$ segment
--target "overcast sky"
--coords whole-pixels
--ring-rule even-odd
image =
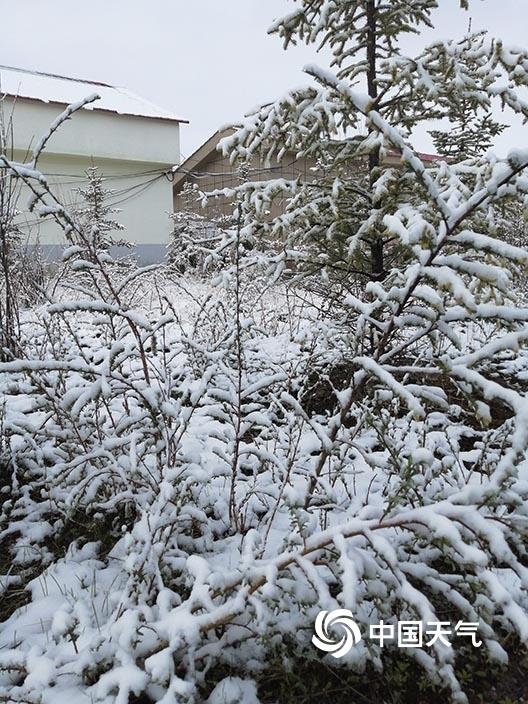
[[[279,39],[267,35],[266,29],[274,18],[288,12],[293,6],[292,0],[0,0],[3,31],[0,47],[0,63],[20,67],[86,78],[124,86],[189,120],[191,125],[183,127],[181,145],[183,156],[187,156],[221,125],[238,119],[254,105],[274,99],[290,88],[307,83],[301,66],[314,59],[314,50],[303,47],[284,52]],[[490,33],[516,45],[527,45],[528,0],[473,0],[470,14],[458,9],[459,0],[440,0],[441,9],[435,15],[436,35],[428,31],[421,39],[414,38],[407,47],[412,50],[435,37],[458,37],[466,31],[469,16],[473,18],[473,29],[488,29]],[[500,139],[498,146],[501,150],[527,139],[527,129],[517,126]],[[424,135],[419,135],[419,149],[431,148]]]

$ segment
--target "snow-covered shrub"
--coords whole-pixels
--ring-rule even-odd
[[[205,263],[212,245],[221,238],[220,230],[216,224],[198,213],[178,212],[172,215],[174,226],[171,236],[171,241],[167,248],[167,263],[170,268],[181,274],[199,275],[204,273]]]
[[[8,359],[19,353],[19,317],[20,309],[33,303],[41,297],[43,280],[43,268],[37,243],[28,246],[29,232],[21,227],[20,217],[21,181],[15,174],[0,171],[0,359]],[[13,142],[12,137],[14,128],[12,111],[8,113],[5,109],[3,97],[0,95],[0,153],[9,155],[13,154]]]
[[[322,194],[283,181],[241,184],[231,194],[239,203],[239,226],[228,231],[210,256],[230,263],[218,275],[217,288],[186,320],[165,281],[153,281],[157,304],[137,306],[132,295],[141,271],[115,283],[102,256],[79,265],[105,286],[42,307],[28,329],[24,357],[0,365],[5,396],[2,490],[7,499],[0,515],[0,548],[10,554],[13,569],[0,582],[6,592],[26,586],[30,603],[13,611],[0,628],[0,699],[41,704],[82,695],[94,702],[121,704],[139,700],[169,704],[258,698],[257,685],[273,652],[287,662],[322,658],[311,642],[315,620],[322,610],[350,609],[363,634],[378,621],[477,621],[479,637],[491,658],[506,661],[505,636],[528,641],[527,500],[528,416],[524,382],[528,368],[528,310],[512,289],[508,265],[527,262],[527,250],[501,241],[477,227],[504,197],[522,200],[528,191],[528,151],[427,168],[407,143],[408,131],[422,115],[448,106],[449,96],[467,88],[462,78],[465,52],[472,51],[481,68],[468,96],[478,104],[497,94],[513,109],[527,110],[500,73],[526,84],[527,54],[479,39],[434,45],[415,61],[398,55],[395,32],[428,20],[434,0],[377,5],[371,0],[298,0],[298,10],[274,26],[286,38],[324,38],[334,47],[339,76],[311,67],[316,83],[258,111],[225,145],[237,158],[265,148],[315,154],[342,129],[367,121],[367,134],[338,143],[344,165],[366,157],[369,181],[355,188],[354,169]],[[307,245],[346,218],[340,206],[355,192],[360,205],[345,243],[365,262],[368,281],[332,306],[295,288],[285,293],[279,279],[293,261],[302,264]],[[456,669],[456,650],[437,640],[426,647],[407,650],[409,658],[454,699],[466,701]],[[34,189],[35,203],[71,231],[76,225],[51,195],[35,166],[3,161]],[[382,669],[387,649],[364,638],[337,663],[325,656],[325,666]],[[269,200],[293,192],[287,214],[269,222]],[[401,169],[380,170],[380,154],[395,150],[401,154]],[[324,407],[311,403],[315,373],[329,391]],[[367,70],[368,95],[358,92],[354,81]],[[269,300],[283,299],[279,313],[270,317]],[[368,60],[348,65],[363,50]]]

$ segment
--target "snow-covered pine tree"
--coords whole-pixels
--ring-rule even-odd
[[[269,158],[297,152],[328,166],[314,183],[300,187],[298,183],[273,181],[261,188],[261,213],[265,213],[268,198],[294,196],[289,211],[298,213],[294,219],[288,215],[269,225],[262,216],[258,230],[268,232],[284,243],[284,258],[295,259],[298,272],[319,270],[323,276],[344,281],[376,281],[382,279],[403,250],[399,241],[386,232],[382,219],[396,202],[412,201],[414,186],[405,166],[389,169],[385,163],[402,145],[380,140],[379,126],[372,121],[370,112],[395,127],[407,142],[416,126],[431,119],[453,118],[463,103],[465,113],[478,122],[480,110],[486,115],[494,99],[524,115],[527,106],[515,95],[514,85],[522,83],[524,54],[508,53],[501,44],[482,34],[468,35],[461,40],[435,43],[414,59],[401,55],[399,39],[429,23],[437,0],[385,3],[370,0],[355,0],[339,3],[318,0],[299,4],[299,8],[274,24],[270,31],[283,38],[285,46],[300,40],[331,48],[335,75],[310,66],[306,70],[315,80],[315,85],[289,93],[283,101],[264,108],[247,121],[245,129],[224,140],[225,149],[235,157],[248,157],[261,151]],[[361,85],[370,99],[368,105],[356,106],[353,94]],[[333,262],[335,251],[347,253]],[[497,129],[487,120],[488,129]]]
[[[106,250],[113,245],[127,246],[125,240],[116,240],[111,233],[122,231],[126,228],[112,216],[118,215],[121,211],[110,204],[109,199],[114,195],[114,191],[105,187],[105,178],[99,171],[98,166],[91,166],[86,171],[87,185],[77,189],[81,202],[80,206],[76,208],[72,214],[78,223],[79,227],[96,250]]]

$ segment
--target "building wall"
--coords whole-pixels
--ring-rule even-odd
[[[115,191],[108,199],[109,204],[121,210],[114,218],[127,229],[116,235],[142,245],[167,243],[172,228],[169,216],[172,211],[172,184],[162,172],[166,165],[130,161],[80,157],[64,157],[55,155],[43,154],[38,166],[46,176],[52,192],[71,213],[83,203],[78,188],[86,186],[86,169],[94,165],[105,179],[104,188]],[[60,228],[51,217],[42,219],[27,210],[29,191],[24,186],[19,202],[19,220],[30,241],[38,240],[43,246],[63,244],[64,239]]]
[[[229,127],[214,134],[174,172],[174,212],[189,210],[188,198],[182,195],[187,184],[193,185],[203,192],[232,188],[242,181],[236,165],[232,163],[216,149],[220,140],[234,133],[237,128]],[[286,153],[280,162],[272,162],[268,167],[261,158],[254,157],[250,165],[249,178],[254,181],[281,178],[288,180],[300,179],[304,183],[316,182],[324,175],[313,158],[297,157],[292,153]],[[203,209],[196,202],[191,209],[211,217],[218,215],[231,216],[235,205],[225,196],[221,195],[216,198],[210,198]],[[360,175],[367,176],[367,159],[361,158],[347,166],[341,165],[340,170],[344,169],[347,176]],[[397,151],[390,151],[384,155],[382,167],[403,168],[401,156]],[[415,153],[428,168],[443,160],[440,156],[432,154]],[[273,202],[270,217],[275,217],[284,212],[285,203],[278,199]],[[333,174],[331,166],[326,176]]]
[[[206,160],[199,164],[185,180],[175,186],[174,193],[174,210],[177,212],[185,209],[187,204],[182,195],[182,189],[185,182],[195,185],[202,191],[209,192],[226,188],[232,188],[240,183],[240,176],[236,165],[230,163],[229,158],[225,157],[219,152],[213,152]],[[286,155],[280,163],[272,162],[269,167],[255,157],[252,161],[250,167],[249,179],[255,181],[265,181],[278,178],[283,178],[287,180],[295,180],[299,178],[306,183],[316,179],[316,175],[314,171],[315,162],[306,158],[295,159],[292,155]],[[209,217],[214,217],[218,215],[230,216],[233,212],[233,203],[225,195],[217,198],[209,198],[207,204],[203,210],[198,203],[195,210]],[[270,216],[274,217],[283,212],[283,203],[279,200],[275,200]]]
[[[76,189],[86,184],[86,169],[94,164],[106,180],[105,187],[115,191],[108,202],[122,211],[114,217],[127,228],[116,235],[137,244],[138,256],[143,263],[159,260],[163,255],[173,227],[169,216],[172,211],[172,184],[168,175],[179,156],[179,127],[177,122],[140,118],[82,110],[60,127],[50,140],[39,161],[38,168],[46,175],[52,191],[67,208],[74,210],[79,204],[80,196]],[[32,148],[64,107],[31,101],[17,101],[13,111],[14,159],[25,162]],[[64,245],[64,238],[59,226],[50,217],[42,220],[27,210],[28,190],[24,186],[19,201],[20,221],[29,243],[40,242],[45,255],[54,258],[60,245]]]
[[[52,153],[59,155],[97,156],[102,158],[119,159],[142,162],[163,163],[169,166],[179,163],[180,146],[179,139],[179,123],[175,121],[117,114],[110,111],[82,109],[65,122],[50,140],[47,149]],[[65,108],[63,105],[19,98],[14,101],[9,98],[2,102],[5,119],[13,115],[13,127],[14,143],[17,148],[23,150],[34,147],[39,138],[46,133],[52,123]]]

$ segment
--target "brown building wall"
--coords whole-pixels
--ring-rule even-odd
[[[190,209],[211,218],[222,216],[230,217],[233,213],[234,207],[233,201],[223,196],[208,199],[207,205],[203,209],[198,202],[189,209],[189,198],[183,196],[182,192],[186,183],[195,186],[197,191],[206,192],[228,188],[232,188],[241,183],[241,177],[237,164],[233,164],[219,152],[214,152],[209,155],[195,167],[189,170],[184,179],[175,183],[174,192],[174,212]],[[280,178],[288,180],[295,180],[299,178],[305,183],[315,179],[315,174],[313,168],[316,163],[305,158],[296,159],[293,155],[286,154],[280,163],[274,162],[268,167],[256,158],[250,163],[248,178],[254,181],[264,181]],[[278,199],[273,205],[271,216],[273,217],[284,211],[284,204]],[[185,169],[185,163],[181,168]]]
[[[234,202],[227,197],[223,196],[208,199],[207,203],[203,209],[199,202],[190,202],[189,197],[183,197],[182,193],[187,183],[195,186],[197,191],[204,192],[232,188],[241,183],[241,177],[238,165],[231,163],[229,159],[216,150],[219,140],[234,131],[230,129],[215,134],[175,171],[173,195],[175,212],[190,210],[204,215],[211,220],[220,217],[232,217],[234,210]],[[268,166],[255,156],[249,166],[249,179],[255,181],[265,181],[278,178],[289,180],[299,179],[305,183],[317,180],[317,173],[314,160],[304,157],[297,158],[293,154],[286,154],[280,162],[273,162]],[[384,166],[402,168],[401,156],[396,152],[390,152],[385,156]],[[285,208],[284,200],[275,199],[269,217],[275,217],[283,212]],[[430,166],[442,158],[435,155],[417,154],[425,164]],[[365,168],[365,164],[357,164],[358,172]]]

